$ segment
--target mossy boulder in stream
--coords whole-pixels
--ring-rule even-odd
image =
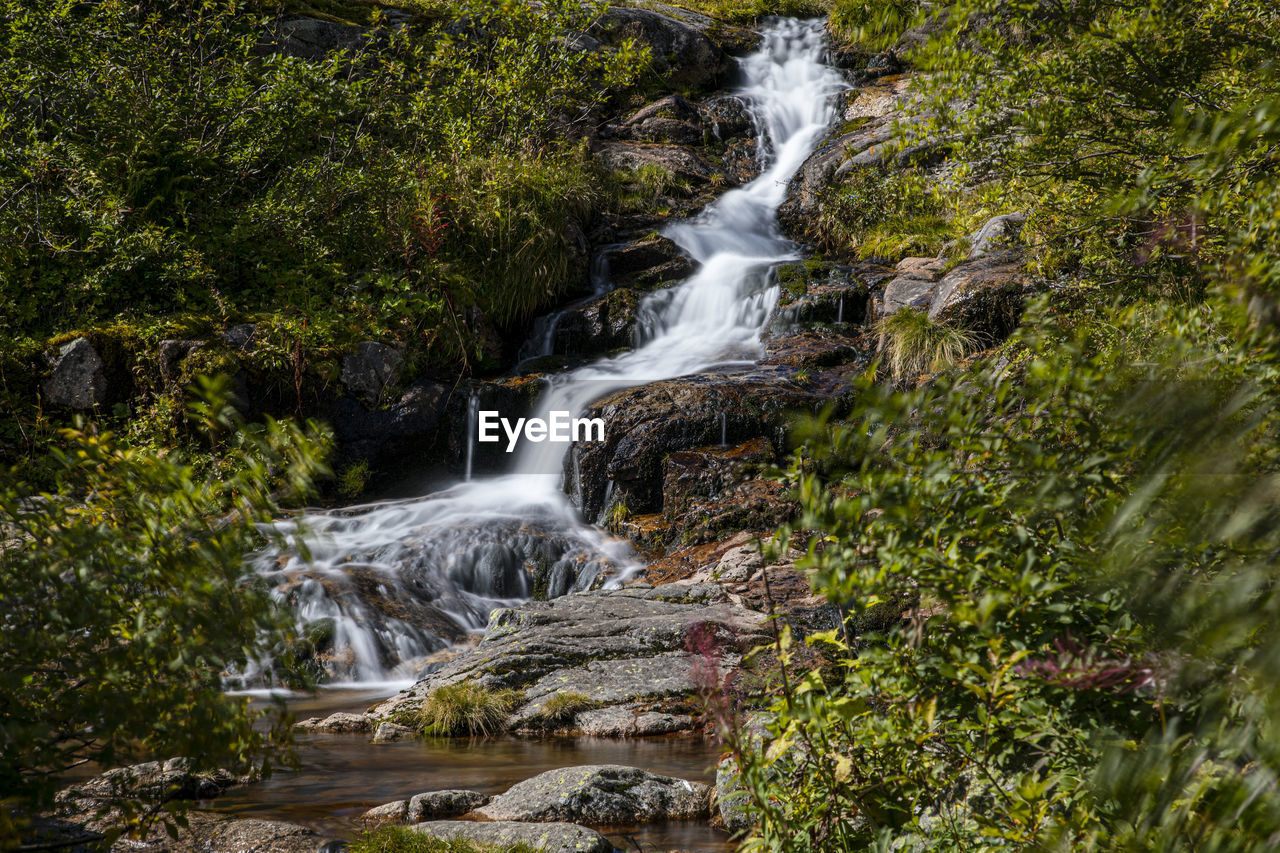
[[[549,821],[572,821],[592,825],[619,825],[703,817],[708,814],[711,788],[706,784],[654,774],[638,768],[619,765],[589,765],[548,771],[521,782],[475,812],[488,820]]]

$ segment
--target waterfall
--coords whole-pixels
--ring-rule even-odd
[[[524,565],[573,566],[576,589],[587,588],[602,574],[611,573],[615,583],[636,568],[626,545],[583,522],[561,486],[569,443],[529,443],[519,449],[510,475],[470,480],[475,406],[468,404],[467,481],[419,499],[309,514],[276,526],[300,537],[305,548],[257,555],[253,564],[281,600],[293,605],[301,620],[333,619],[326,661],[334,679],[411,678],[415,658],[447,645],[451,634],[483,628],[489,610],[526,597]],[[535,415],[561,409],[579,414],[596,400],[613,391],[731,364],[753,363],[761,355],[761,335],[780,293],[769,271],[777,263],[798,258],[796,247],[780,233],[775,219],[790,180],[814,148],[834,117],[833,95],[844,86],[837,72],[821,63],[824,47],[823,24],[785,19],[769,24],[759,50],[740,61],[744,85],[739,93],[756,123],[763,172],[749,184],[725,193],[693,219],[669,226],[665,233],[698,263],[697,271],[682,284],[647,295],[640,308],[646,323],[637,349],[552,377]],[[549,341],[556,325],[552,319],[544,333]],[[607,290],[607,282],[595,281],[596,292]],[[728,430],[722,415],[722,443]]]
[[[475,446],[477,439],[477,420],[479,405],[479,399],[476,393],[472,393],[469,398],[467,412],[467,432],[464,438],[466,443],[465,458],[465,481],[471,481],[473,470],[473,459]]]

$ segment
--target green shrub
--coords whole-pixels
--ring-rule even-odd
[[[537,853],[537,849],[521,843],[492,845],[466,841],[461,839],[443,840],[424,835],[407,827],[385,826],[360,836],[351,845],[352,853]]]
[[[427,734],[439,736],[489,736],[502,732],[511,711],[521,700],[521,693],[508,689],[490,690],[470,681],[435,688],[427,698],[419,714],[418,727]]]
[[[275,517],[281,497],[309,495],[312,476],[321,473],[322,433],[275,422],[248,429],[225,403],[226,384],[212,384],[192,413],[204,441],[227,445],[239,461],[236,470],[198,473],[181,454],[125,447],[112,433],[88,428],[63,431],[64,449],[50,452],[51,487],[35,490],[16,469],[0,472],[0,695],[0,844],[8,849],[11,806],[47,806],[69,771],[89,763],[106,768],[164,756],[184,755],[199,769],[246,768],[288,741],[290,729],[274,708],[251,712],[247,700],[224,693],[223,672],[264,654],[274,657],[293,642],[287,617],[276,610],[265,590],[243,584],[244,556],[263,543],[257,526]]]
[[[877,325],[892,377],[900,378],[943,369],[954,365],[976,348],[976,335],[964,329],[930,319],[926,311],[903,307],[880,321]]]
[[[845,180],[821,191],[818,216],[808,224],[811,237],[828,252],[894,260],[910,255],[934,255],[950,240],[959,235],[938,189],[917,171],[863,167],[853,170]]]

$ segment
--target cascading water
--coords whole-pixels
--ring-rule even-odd
[[[469,481],[420,499],[309,514],[279,525],[280,531],[298,536],[304,548],[260,554],[255,564],[280,599],[293,605],[313,636],[333,679],[367,680],[414,677],[417,659],[483,627],[491,610],[529,596],[528,566],[537,567],[549,597],[589,587],[608,574],[616,582],[634,568],[626,545],[583,523],[561,488],[567,445],[544,441],[522,447],[511,475]],[[640,312],[647,318],[637,349],[552,378],[539,409],[577,413],[612,391],[728,365],[754,362],[761,353],[761,333],[776,305],[778,291],[769,274],[773,264],[796,258],[794,245],[780,234],[775,217],[790,181],[833,118],[832,95],[844,86],[836,71],[820,63],[824,48],[822,23],[779,20],[767,27],[760,50],[740,62],[745,85],[740,91],[757,125],[763,172],[749,184],[726,193],[693,220],[670,226],[665,233],[698,263],[698,270],[680,285],[648,295]]]

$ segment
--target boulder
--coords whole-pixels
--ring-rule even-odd
[[[398,347],[373,341],[365,341],[358,344],[356,353],[342,357],[340,380],[345,388],[368,404],[375,405],[380,399],[384,390],[395,378],[398,370],[404,359],[403,353]]]
[[[1005,339],[1019,325],[1026,299],[1034,290],[1032,280],[1017,254],[1006,250],[983,255],[980,259],[962,264],[950,272],[939,282],[929,310],[929,318],[951,323],[978,333],[990,344]]]
[[[213,799],[234,785],[250,781],[250,777],[238,777],[226,771],[194,772],[189,761],[181,757],[162,761],[154,761],[113,769],[63,790],[56,796],[60,807],[83,811],[100,804],[105,805],[124,799],[135,799],[153,803],[161,803],[177,800]]]
[[[877,315],[881,318],[887,317],[904,307],[920,310],[929,309],[939,284],[931,280],[904,276],[899,276],[890,282],[879,300]]]
[[[257,329],[255,324],[247,323],[229,327],[221,335],[223,341],[230,350],[237,351],[247,351],[252,345],[256,337]]]
[[[102,405],[107,401],[108,384],[103,360],[87,338],[79,337],[62,345],[55,354],[49,358],[50,374],[42,384],[44,401],[51,406],[83,411]]]
[[[284,822],[255,819],[227,819],[221,816],[207,816],[192,813],[188,818],[190,827],[179,831],[179,837],[174,841],[164,840],[164,847],[176,853],[271,853],[315,853],[326,849],[328,839],[305,827]]]
[[[371,32],[370,28],[301,16],[282,19],[277,27],[277,49],[286,55],[309,60],[321,60],[333,51],[358,49],[366,42]]]
[[[444,840],[460,839],[478,844],[501,846],[526,845],[531,848],[549,853],[613,853],[614,849],[612,843],[595,831],[570,823],[530,823],[505,821],[483,822],[457,821],[433,821],[412,825],[413,831]]]
[[[666,284],[683,280],[693,273],[694,265],[678,246],[666,237],[655,236],[610,247],[604,251],[603,263],[610,278],[616,286],[645,290],[649,290]]]
[[[451,396],[452,386],[422,377],[408,387],[398,400],[384,408],[371,409],[359,400],[346,396],[338,398],[326,415],[346,456],[358,459],[372,459],[394,456],[403,462],[406,457],[432,451],[438,434],[445,425],[443,421]]]
[[[160,342],[158,346],[158,365],[162,381],[167,385],[172,385],[181,376],[181,363],[194,351],[204,346],[204,342],[199,340],[167,339]]]
[[[657,167],[665,170],[675,177],[699,185],[708,183],[717,172],[712,165],[687,148],[671,145],[634,142],[611,142],[603,145],[596,151],[596,157],[606,169],[618,171],[635,171],[648,167]]]
[[[625,39],[632,39],[650,48],[654,70],[665,77],[669,85],[678,88],[710,88],[719,84],[732,68],[732,60],[704,31],[714,24],[709,18],[652,2],[648,8],[609,7],[593,26],[590,34],[609,44],[616,44]]]
[[[371,713],[382,719],[416,711],[435,687],[471,681],[489,689],[519,688],[523,699],[510,718],[512,728],[531,725],[549,696],[565,691],[578,693],[597,706],[621,705],[677,715],[699,686],[687,650],[689,625],[704,624],[719,641],[724,666],[735,667],[742,653],[767,638],[764,615],[729,604],[713,584],[694,597],[688,584],[672,584],[652,589],[632,587],[574,594],[548,601],[536,601],[493,612],[484,637],[476,647],[422,679],[411,688],[376,707]]]
[[[424,821],[448,819],[465,815],[488,803],[491,799],[488,795],[475,791],[460,789],[450,789],[417,794],[408,801],[407,819],[411,823],[418,823]]]
[[[477,814],[489,820],[506,821],[568,821],[596,825],[627,825],[657,821],[688,819],[705,816],[708,811],[711,788],[705,784],[653,774],[638,768],[619,765],[589,765],[548,771],[519,783],[478,810]]]
[[[418,736],[418,732],[413,728],[388,721],[378,723],[371,741],[376,744],[381,743],[394,743],[415,740]]]
[[[360,818],[361,822],[376,824],[388,823],[409,824],[460,817],[489,802],[490,796],[478,792],[466,790],[443,790],[419,794],[407,800],[399,800],[381,805],[368,810]]]
[[[574,307],[567,308],[549,319],[543,331],[544,339],[542,345],[546,355],[578,356],[603,354],[619,348],[633,346],[638,310],[642,296],[630,288],[622,287],[588,300]]]
[[[1022,213],[1012,213],[994,217],[986,221],[979,229],[968,236],[969,251],[966,258],[971,261],[981,259],[998,249],[1008,247],[1019,235],[1027,217]]]
[[[369,732],[373,726],[373,719],[365,715],[345,712],[337,712],[325,718],[310,718],[295,723],[295,730],[304,733],[346,734],[361,734]]]

